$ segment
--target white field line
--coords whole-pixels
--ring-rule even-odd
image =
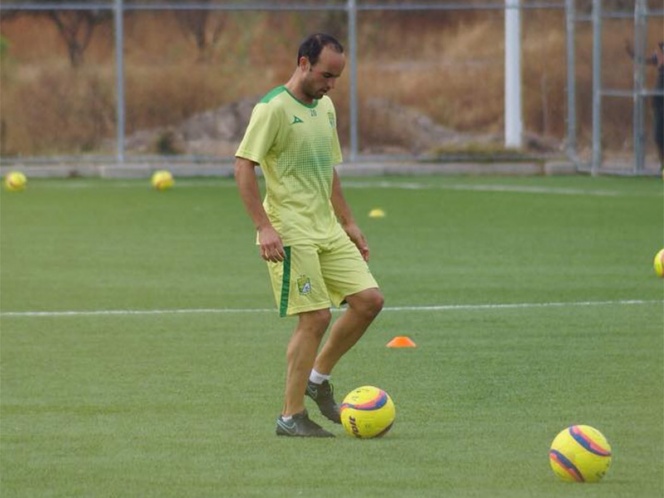
[[[452,184],[430,185],[412,182],[359,182],[345,181],[342,186],[353,188],[377,188],[411,190],[441,190],[464,191],[510,193],[541,194],[556,195],[606,196],[611,197],[629,195],[618,191],[604,190],[546,187],[530,186],[508,185],[498,185],[482,184],[474,185]]]
[[[657,304],[664,305],[664,301],[656,300],[613,300],[609,301],[550,302],[542,303],[473,304],[445,305],[404,306],[385,307],[382,312],[427,312],[450,311],[473,311],[515,309],[550,308],[612,306],[628,306]],[[255,313],[277,313],[276,309],[268,308],[193,308],[189,309],[126,310],[33,311],[10,311],[0,312],[0,318],[74,317],[87,316],[119,316],[197,314],[232,314]]]
[[[613,197],[636,195],[636,196],[651,195],[640,192],[628,193],[612,190],[567,188],[563,187],[548,187],[532,186],[480,184],[476,185],[458,184],[453,183],[432,185],[417,182],[363,181],[355,181],[347,179],[343,181],[344,188],[362,189],[367,188],[376,188],[402,190],[437,190],[460,191],[504,193],[538,194],[549,195],[569,195]],[[176,186],[187,187],[236,188],[235,182],[189,179],[176,180]],[[49,185],[48,188],[83,189],[93,185],[85,180],[73,180]],[[137,188],[137,182],[119,181],[108,182],[108,186],[119,188]],[[147,182],[144,186],[146,191],[152,190]]]

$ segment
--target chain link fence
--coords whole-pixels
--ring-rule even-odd
[[[7,167],[19,164],[215,164],[231,162],[254,103],[272,87],[283,83],[293,70],[298,42],[311,31],[330,31],[342,40],[350,57],[346,75],[332,94],[339,113],[340,136],[347,160],[444,162],[477,161],[565,161],[579,171],[649,174],[660,169],[653,134],[654,116],[648,104],[662,91],[655,88],[656,73],[645,62],[664,32],[661,0],[455,1],[214,1],[179,1],[115,0],[88,2],[4,0],[0,6],[0,164]],[[519,11],[519,96],[520,146],[506,145],[506,55],[505,18],[513,8]]]

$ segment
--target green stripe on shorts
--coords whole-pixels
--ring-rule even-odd
[[[284,246],[285,257],[283,264],[283,270],[281,292],[280,304],[279,308],[280,316],[283,317],[287,316],[288,305],[289,303],[290,281],[291,252],[291,246]]]

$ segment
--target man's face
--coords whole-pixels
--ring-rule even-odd
[[[315,66],[311,66],[306,60],[306,71],[303,83],[303,91],[308,98],[312,99],[320,99],[328,92],[335,87],[336,80],[340,77],[345,66],[345,55],[337,52],[327,46],[323,48],[318,61]]]

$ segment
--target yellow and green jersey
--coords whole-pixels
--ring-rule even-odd
[[[336,113],[331,99],[325,96],[309,105],[299,101],[282,85],[267,93],[254,108],[248,128],[235,155],[260,164],[266,183],[266,194],[263,204],[274,227],[280,235],[285,245],[292,245],[301,241],[327,240],[339,227],[330,201],[334,166],[343,160],[336,128]]]

